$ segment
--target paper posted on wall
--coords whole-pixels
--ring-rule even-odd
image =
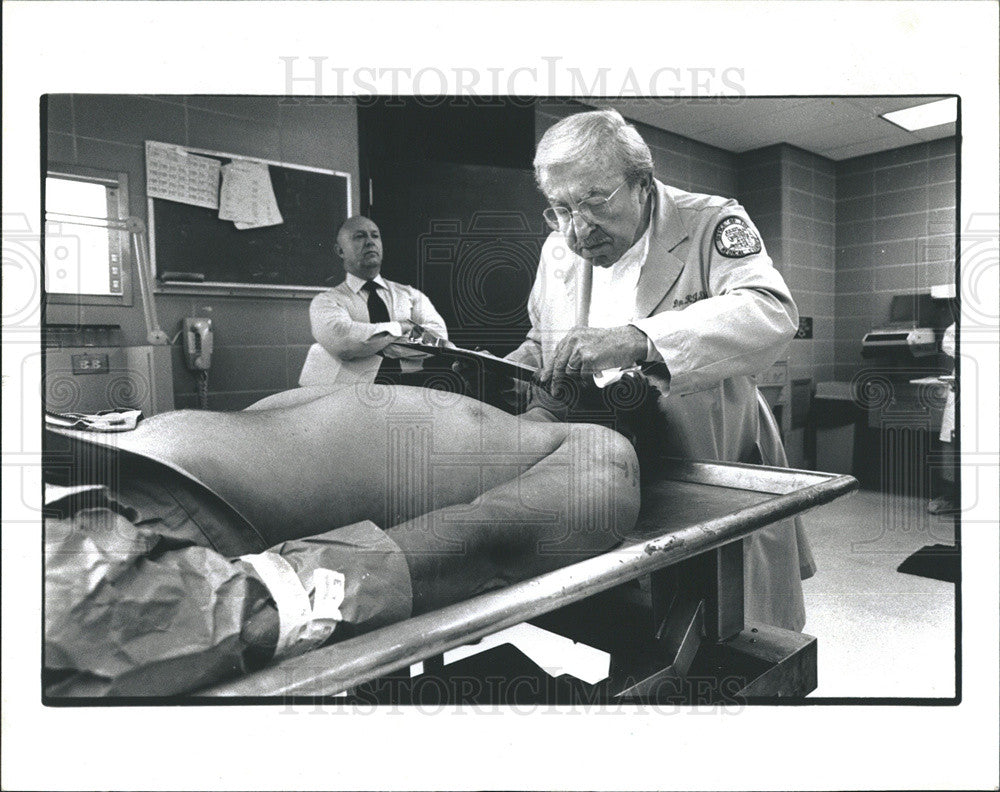
[[[153,141],[145,141],[146,165],[146,190],[148,198],[159,198],[212,209],[219,209],[219,184],[221,163],[217,159],[192,154],[177,146]]]
[[[222,166],[222,185],[220,194],[219,219],[233,221],[237,229],[242,230],[272,226],[283,222],[276,200],[267,164],[241,160],[235,160],[229,164]]]

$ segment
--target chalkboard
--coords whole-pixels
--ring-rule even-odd
[[[187,152],[214,158],[225,164],[237,158],[266,163],[283,223],[258,229],[238,230],[232,222],[219,219],[218,210],[157,198],[149,198],[150,235],[153,251],[153,265],[159,283],[202,281],[206,283],[277,288],[302,287],[327,287],[343,279],[342,263],[335,251],[336,233],[350,212],[350,176],[345,174],[184,147]],[[164,274],[180,274],[176,280],[164,280]]]

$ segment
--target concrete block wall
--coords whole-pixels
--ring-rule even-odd
[[[127,173],[130,214],[147,221],[144,154],[146,139],[299,165],[351,173],[353,211],[360,206],[357,115],[354,101],[274,97],[119,96],[74,94],[47,96],[47,161]],[[312,339],[308,319],[309,295],[295,298],[161,294],[156,298],[160,324],[169,337],[176,335],[185,316],[205,316],[214,319],[215,347],[208,385],[210,409],[240,409],[272,393],[295,386]],[[72,321],[121,324],[126,345],[141,343],[145,336],[137,294],[134,308],[88,308]],[[197,381],[184,365],[180,340],[171,346],[176,407],[197,407]],[[59,309],[52,310],[48,321],[59,322]]]
[[[888,323],[891,299],[896,294],[929,291],[932,286],[955,283],[956,175],[956,143],[954,137],[838,162],[836,166],[836,321],[835,366],[837,379],[849,380],[865,363],[861,357],[861,342],[865,332]]]

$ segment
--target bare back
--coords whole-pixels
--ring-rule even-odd
[[[292,392],[243,412],[176,411],[145,419],[135,431],[120,436],[116,445],[161,459],[186,471],[216,491],[273,541],[316,534],[366,518],[385,528],[437,509],[472,501],[486,491],[511,480],[553,452],[568,434],[568,426],[521,420],[472,399],[428,389],[371,385],[350,387],[320,394]]]

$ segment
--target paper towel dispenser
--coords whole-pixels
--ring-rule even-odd
[[[862,354],[864,358],[876,357],[883,354],[907,354],[917,358],[932,355],[937,352],[937,344],[934,329],[928,327],[897,331],[881,329],[870,332],[865,335],[863,341]]]
[[[888,325],[872,330],[864,336],[862,344],[862,356],[866,358],[883,356],[924,357],[936,354],[938,350],[935,330],[938,309],[930,293],[894,295],[892,299]]]

